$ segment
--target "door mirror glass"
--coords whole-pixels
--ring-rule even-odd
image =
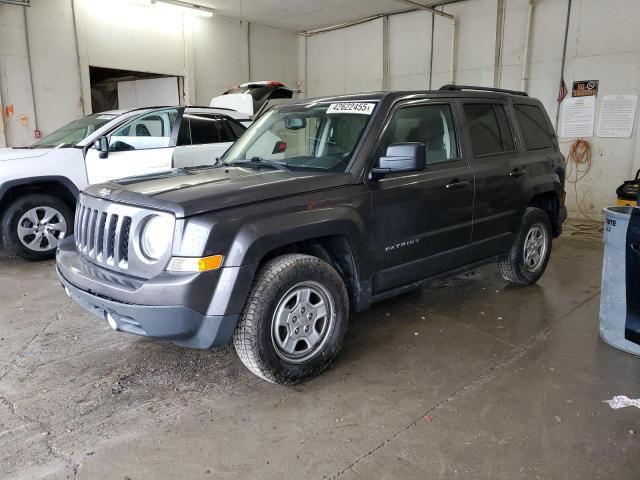
[[[105,158],[108,156],[109,146],[109,141],[107,137],[106,136],[102,136],[94,140],[94,147],[100,154],[100,158]]]
[[[306,119],[302,117],[289,116],[285,118],[285,128],[289,130],[298,130],[302,129],[306,127]]]
[[[423,171],[426,167],[426,154],[427,148],[424,143],[412,142],[414,143],[401,143],[388,146],[385,155],[380,158],[378,167],[373,170],[373,178],[381,178],[388,174],[402,172]]]

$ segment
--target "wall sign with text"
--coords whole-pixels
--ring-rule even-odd
[[[573,97],[592,96],[597,96],[598,92],[599,80],[585,80],[581,81],[573,81],[572,95]]]

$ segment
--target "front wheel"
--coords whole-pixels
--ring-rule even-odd
[[[339,352],[348,323],[348,297],[345,285],[339,274],[331,265],[316,257],[297,254],[282,255],[269,261],[259,270],[234,334],[234,345],[239,357],[246,367],[259,377],[270,382],[285,385],[299,383],[318,374],[330,364]]]
[[[528,207],[525,212],[516,240],[508,253],[499,259],[498,266],[503,278],[511,283],[519,285],[530,285],[538,281],[545,271],[551,255],[552,239],[552,234],[550,222],[548,215],[543,209]]]
[[[3,245],[12,253],[27,260],[44,260],[54,257],[59,242],[67,235],[73,232],[73,216],[70,208],[61,200],[53,196],[42,194],[30,194],[16,199],[8,207],[3,215],[1,224]]]

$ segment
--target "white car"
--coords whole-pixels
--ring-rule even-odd
[[[2,244],[11,252],[28,260],[39,260],[53,257],[59,241],[73,231],[73,213],[78,193],[89,185],[110,180],[169,171],[173,168],[185,168],[213,164],[244,131],[251,121],[248,115],[221,108],[193,107],[177,106],[106,112],[87,116],[70,123],[28,147],[0,149],[0,233]]]

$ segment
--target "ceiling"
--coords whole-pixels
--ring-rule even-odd
[[[189,0],[190,2],[208,6],[216,9],[216,14],[228,17],[235,18],[270,26],[300,32],[330,26],[364,18],[375,15],[410,10],[412,6],[397,0],[248,0]],[[449,2],[421,0],[424,5],[433,5]]]

